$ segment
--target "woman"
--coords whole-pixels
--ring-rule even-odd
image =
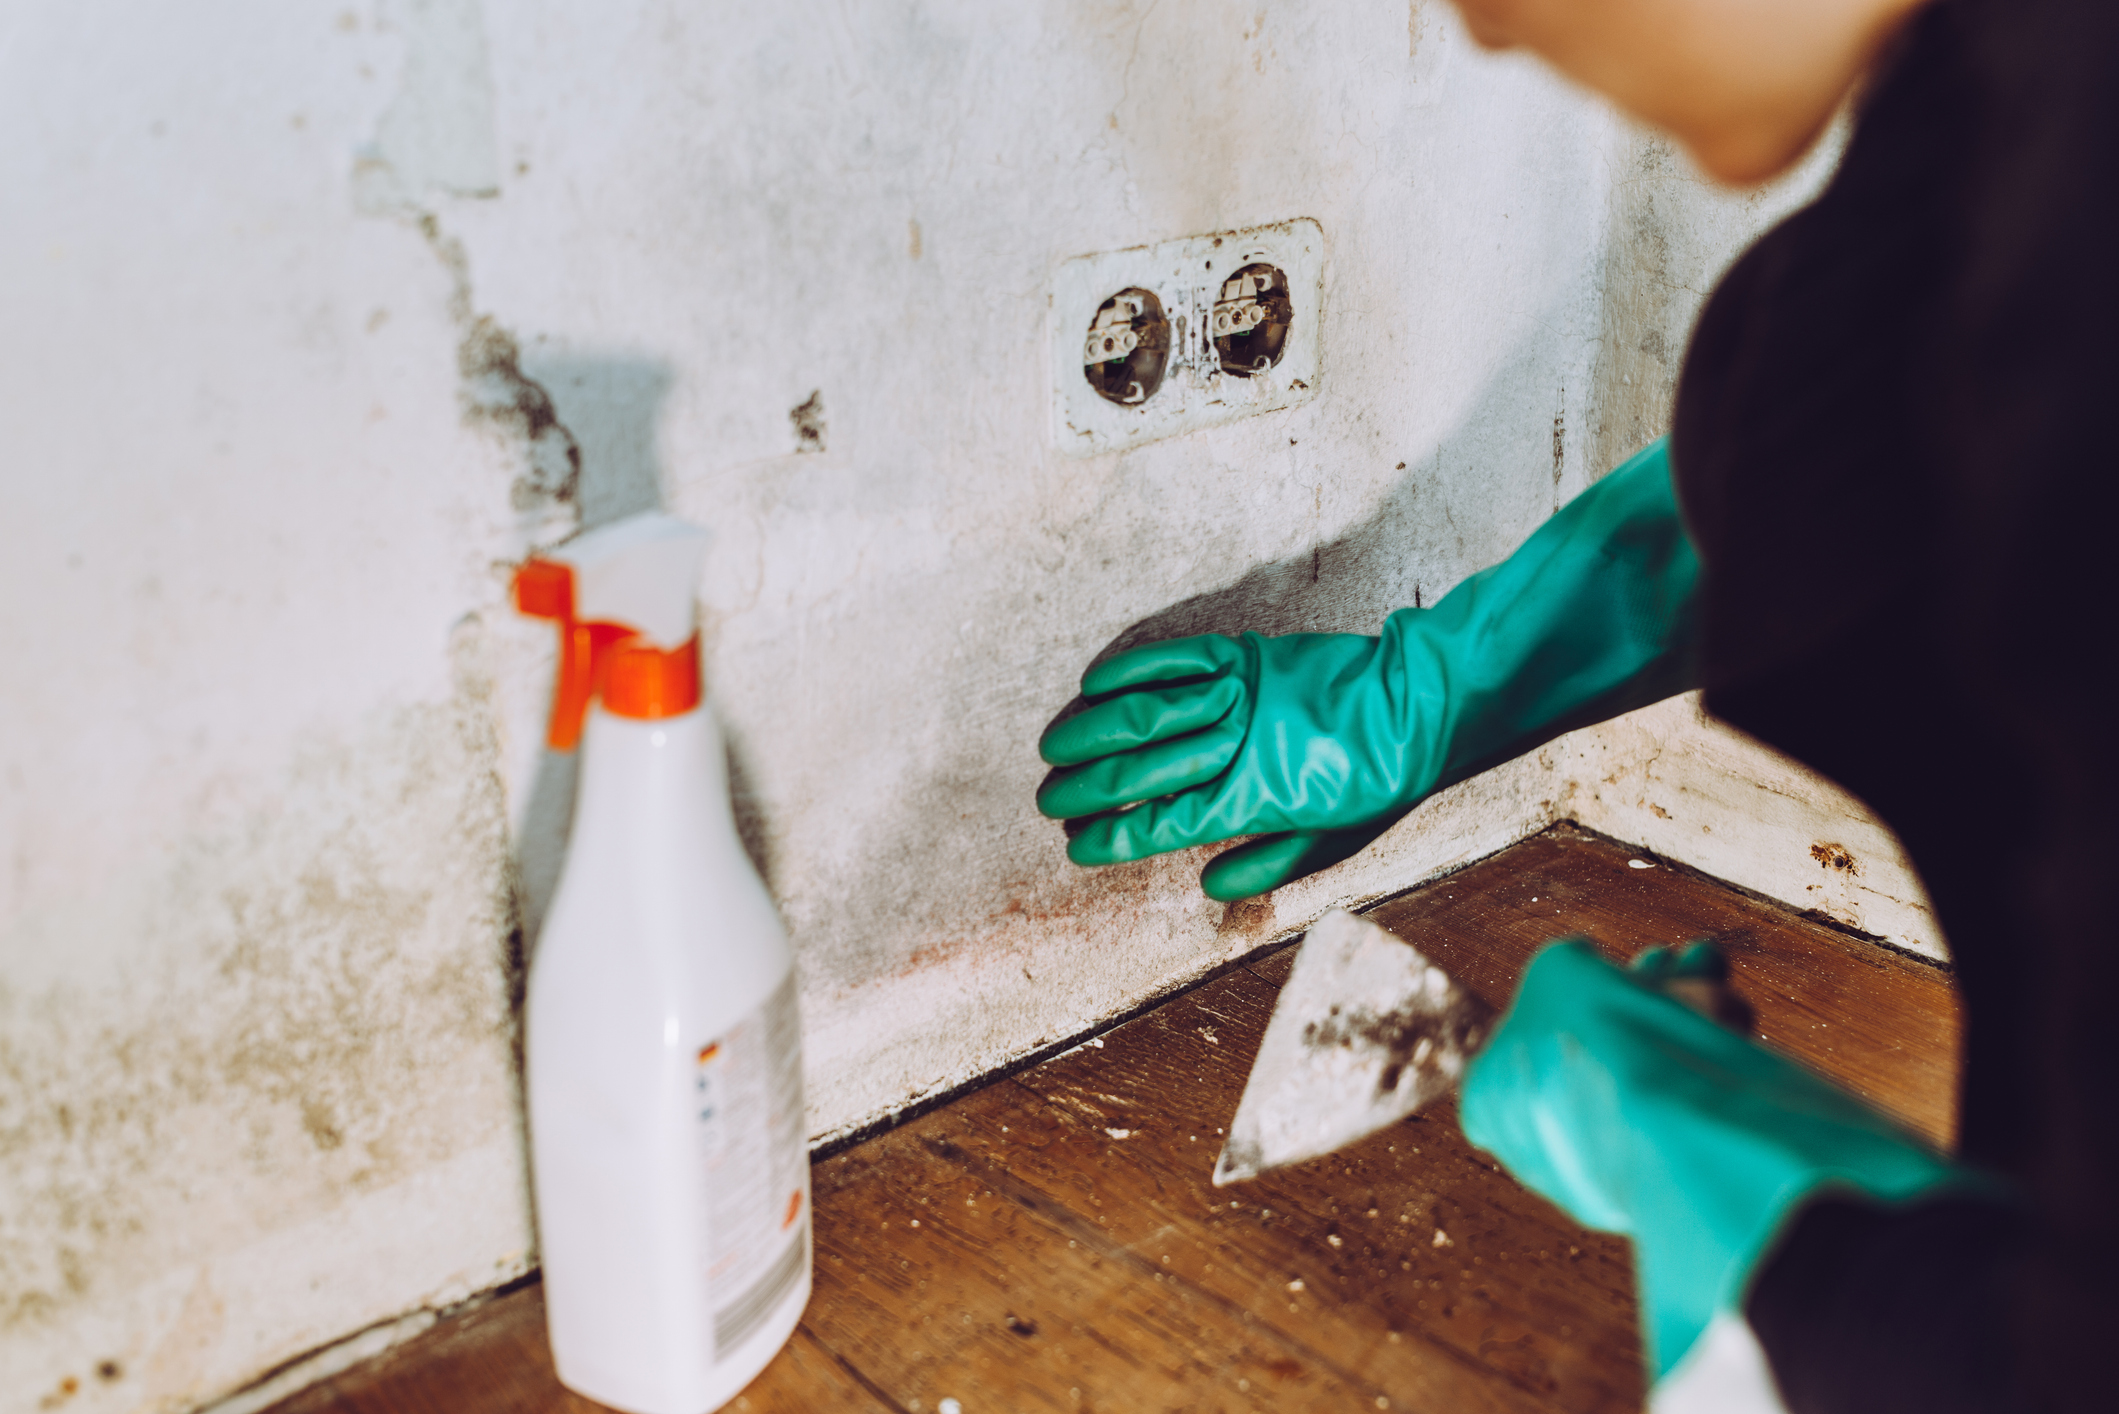
[[[1717,178],[1757,182],[1792,165],[1854,91],[1855,133],[1831,186],[1739,260],[1704,310],[1681,378],[1672,438],[1584,492],[1517,551],[1428,610],[1400,611],[1381,635],[1183,640],[1120,654],[1084,677],[1093,706],[1048,730],[1042,809],[1071,821],[1070,857],[1099,864],[1246,834],[1265,836],[1216,857],[1203,882],[1217,898],[1257,892],[1351,854],[1431,791],[1570,728],[1697,685],[1710,712],[1840,781],[1894,828],[1922,875],[1953,953],[1967,1016],[1959,1165],[1925,1154],[1839,1093],[1682,1010],[1661,989],[1711,957],[1660,955],[1629,976],[1563,945],[1539,957],[1500,1036],[1466,1082],[1466,1132],[1581,1220],[1634,1236],[1658,1402],[1735,1408],[1720,1379],[1762,1362],[1790,1411],[2077,1410],[2111,1405],[2101,1347],[2119,1314],[2119,1048],[2108,1015],[2119,995],[2119,938],[2102,886],[2115,856],[2114,650],[2101,573],[2119,469],[2102,424],[2119,372],[2119,6],[2067,0],[1457,0],[1482,44],[1526,47],[1675,137]]]

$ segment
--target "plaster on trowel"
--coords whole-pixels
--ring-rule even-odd
[[[1404,939],[1346,911],[1334,910],[1311,927],[1278,999],[1213,1176],[1216,1186],[1253,1177],[1266,1170],[1327,1154],[1414,1113],[1454,1089],[1468,1060],[1484,1045],[1497,1015],[1493,1008],[1457,983]]]

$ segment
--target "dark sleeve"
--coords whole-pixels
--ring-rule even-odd
[[[2119,373],[2119,4],[2090,0],[1929,0],[1876,75],[1840,169],[1823,196],[1747,253],[1703,313],[1676,402],[1672,455],[1702,563],[1707,708],[1841,782],[1894,828],[1920,872],[1948,940],[1965,1008],[1962,1153],[2022,1194],[2024,1217],[1961,1199],[1892,1211],[1832,1198],[1807,1207],[1758,1276],[1748,1313],[1795,1413],[2119,1410],[2110,1350],[2119,1319],[2119,925],[2111,884],[2119,840],[2119,623],[2111,588],[2119,525],[2119,446],[2112,419]]]
[[[2016,1211],[1998,1202],[1956,1197],[1889,1209],[1848,1195],[1818,1197],[1801,1211],[1753,1283],[1746,1314],[1769,1361],[1790,1414],[1985,1414],[2036,1408],[2025,1394],[2013,1359],[2008,1295],[2025,1234]]]

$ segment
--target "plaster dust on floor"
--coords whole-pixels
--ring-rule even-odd
[[[1261,900],[1224,907],[1197,892],[1198,852],[1090,874],[1065,864],[1060,830],[1035,814],[1036,739],[1098,654],[1179,631],[1367,630],[1499,557],[1662,423],[1697,301],[1746,238],[1817,184],[1831,151],[1780,188],[1732,197],[1523,58],[1478,53],[1440,2],[1231,8],[1201,0],[848,5],[812,0],[724,13],[658,0],[340,0],[312,7],[229,0],[147,11],[112,0],[29,0],[0,21],[4,268],[11,511],[0,531],[0,833],[0,1413],[181,1414],[238,1390],[308,1351],[484,1290],[534,1265],[517,1085],[520,981],[563,853],[576,765],[541,746],[553,641],[506,604],[511,566],[579,529],[658,504],[714,536],[700,594],[709,687],[727,731],[736,818],[799,950],[813,1138],[841,1137],[1103,1023],[1346,904],[1388,895],[1568,816],[1868,931],[1937,951],[1917,885],[1855,805],[1676,703],[1558,742],[1436,798],[1355,859]],[[1305,220],[1323,241],[1317,387],[1311,401],[1110,455],[1072,459],[1052,446],[1051,278],[1071,258]]]

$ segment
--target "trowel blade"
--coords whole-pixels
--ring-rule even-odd
[[[1451,1091],[1491,1030],[1495,1010],[1456,983],[1405,940],[1351,913],[1335,909],[1310,928],[1278,1000],[1212,1177],[1217,1187],[1339,1149],[1403,1118]]]

